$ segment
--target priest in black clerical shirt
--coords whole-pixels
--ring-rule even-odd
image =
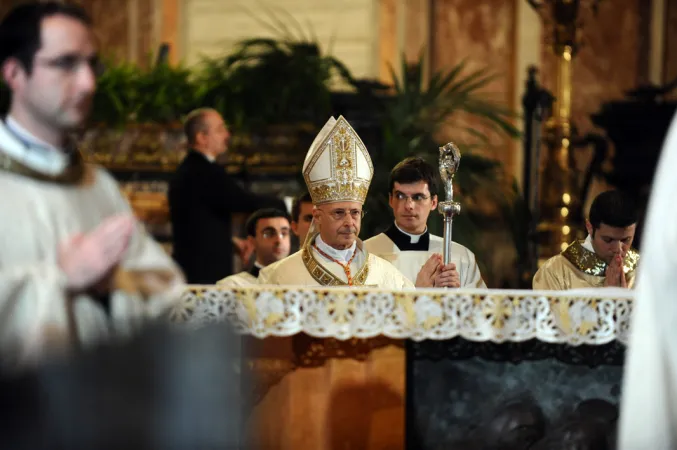
[[[384,232],[365,241],[364,245],[367,251],[390,261],[408,278],[415,283],[424,264],[435,265],[440,269],[442,265],[443,239],[428,232],[427,221],[429,214],[438,207],[438,175],[433,167],[420,158],[407,158],[395,166],[390,175],[389,184],[389,202],[395,217],[394,223]],[[450,264],[454,266],[455,272],[449,287],[485,288],[474,254],[467,248],[453,241],[451,260]]]

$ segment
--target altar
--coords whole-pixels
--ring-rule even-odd
[[[227,289],[211,286],[189,286],[179,307],[172,312],[172,320],[193,329],[217,322],[230,322],[241,336],[245,357],[243,364],[247,443],[251,448],[380,449],[495,448],[566,448],[573,443],[599,449],[613,448],[621,382],[624,345],[627,341],[633,292],[611,289],[559,292],[515,290],[415,290],[391,292],[374,288],[312,288],[267,286]]]

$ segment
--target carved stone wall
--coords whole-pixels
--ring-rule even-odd
[[[515,91],[514,72],[513,67],[515,56],[515,2],[520,0],[435,0],[433,4],[433,14],[431,48],[431,72],[443,71],[447,72],[463,60],[467,61],[466,75],[476,70],[485,68],[497,77],[485,89],[488,97],[505,106],[512,106]],[[450,130],[456,133],[464,126],[480,129],[490,137],[490,146],[485,149],[485,155],[494,157],[505,164],[510,172],[512,147],[508,139],[483,127],[481,121],[461,115],[451,119]],[[459,135],[447,137],[459,139]]]
[[[378,5],[373,0],[295,0],[251,2],[225,2],[221,0],[184,0],[182,7],[182,26],[180,32],[183,42],[182,57],[189,65],[198,62],[201,56],[220,56],[231,52],[239,41],[246,38],[263,37],[284,38],[287,34],[296,38],[317,39],[324,51],[330,53],[345,63],[357,77],[373,76],[378,68],[377,46],[378,39],[377,16]]]
[[[581,33],[582,46],[573,61],[573,81],[572,120],[582,134],[594,129],[589,116],[599,110],[601,104],[609,100],[622,98],[625,91],[637,86],[640,81],[646,82],[647,60],[646,42],[648,38],[646,24],[650,19],[650,8],[645,8],[651,1],[643,0],[616,0],[600,3],[598,15],[594,18],[589,9],[582,9],[583,27]],[[545,43],[542,47],[542,63],[541,82],[554,94],[556,79],[555,60],[550,45]],[[545,41],[551,41],[550,36],[545,35]]]

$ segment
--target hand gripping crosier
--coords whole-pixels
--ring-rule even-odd
[[[459,167],[461,157],[460,152],[457,146],[451,142],[439,148],[439,169],[442,182],[444,186],[445,197],[444,201],[440,201],[438,207],[439,213],[443,215],[444,219],[443,250],[443,260],[445,265],[449,263],[451,259],[452,237],[452,225],[454,216],[460,214],[461,206],[459,203],[453,201],[453,178]]]

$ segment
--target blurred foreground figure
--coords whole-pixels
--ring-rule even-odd
[[[573,242],[562,253],[551,258],[538,270],[533,279],[533,288],[537,290],[564,290],[584,288],[613,287],[632,288],[635,280],[635,274],[639,261],[639,253],[631,248],[638,218],[638,212],[633,202],[619,191],[607,191],[598,195],[592,203],[586,225],[588,235],[586,240]]]
[[[623,382],[619,444],[619,450],[632,450],[641,449],[664,450],[677,448],[677,331],[675,325],[677,318],[677,254],[677,210],[675,206],[675,193],[677,189],[677,116],[674,117],[667,136],[653,183],[642,246],[644,263],[640,271],[630,330],[630,335]]]
[[[247,400],[239,391],[248,389],[240,384],[239,339],[223,325],[203,328],[193,332],[179,332],[160,328],[147,330],[124,345],[107,346],[65,362],[44,365],[38,371],[0,380],[0,439],[3,448],[16,450],[71,449],[241,449],[246,447],[240,444],[241,412]]]
[[[0,124],[0,274],[0,365],[13,368],[40,362],[49,354],[88,346],[117,334],[129,334],[147,317],[161,314],[181,290],[183,278],[175,264],[136,222],[114,179],[105,171],[84,162],[69,134],[83,124],[89,112],[96,84],[97,57],[90,20],[80,7],[53,2],[23,4],[11,11],[0,24],[0,68],[3,79],[12,93],[9,113]]]

